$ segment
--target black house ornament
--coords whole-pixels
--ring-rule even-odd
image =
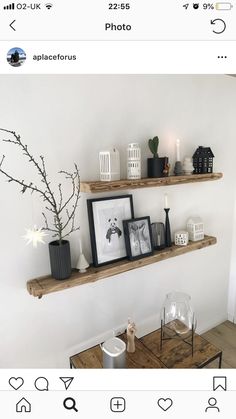
[[[193,174],[199,174],[212,173],[213,171],[213,161],[214,155],[210,147],[207,147],[199,146],[193,155],[193,163],[194,169]]]

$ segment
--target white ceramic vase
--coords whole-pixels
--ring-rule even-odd
[[[192,163],[192,158],[190,157],[185,157],[183,164],[183,171],[185,175],[191,175],[193,173],[194,169],[193,162]]]

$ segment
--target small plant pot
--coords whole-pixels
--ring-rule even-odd
[[[153,158],[148,158],[147,161],[147,168],[148,178],[154,178],[163,177],[164,175],[163,170],[164,172],[165,164],[168,163],[168,158],[166,157],[161,158],[157,157]]]
[[[59,241],[53,241],[49,243],[49,250],[51,270],[52,277],[58,280],[62,280],[67,279],[71,276],[71,264],[70,245],[69,241],[65,240],[63,240],[60,245]]]

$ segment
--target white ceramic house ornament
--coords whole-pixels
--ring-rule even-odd
[[[141,179],[141,151],[140,147],[138,143],[131,143],[128,145],[127,152],[127,179]]]
[[[188,232],[186,231],[179,231],[175,232],[175,245],[180,246],[186,246],[188,243]]]
[[[204,224],[201,218],[199,217],[193,217],[187,220],[187,230],[189,234],[189,240],[194,241],[202,240],[204,237]]]
[[[120,180],[120,160],[119,151],[115,148],[111,149],[113,150],[107,151],[102,151],[99,153],[100,175],[100,180],[103,181],[109,181]]]

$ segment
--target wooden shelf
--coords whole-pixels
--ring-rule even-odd
[[[90,193],[94,193],[114,191],[142,188],[155,187],[168,186],[189,183],[201,182],[217,180],[223,177],[223,173],[213,173],[211,174],[203,174],[189,175],[173,176],[158,178],[145,178],[137,180],[131,180],[123,179],[125,180],[107,182],[101,181],[87,181],[81,182],[80,188],[81,192]]]
[[[173,245],[172,246],[161,251],[155,251],[153,255],[148,257],[133,261],[126,260],[127,259],[98,268],[90,267],[86,273],[80,273],[76,270],[74,270],[71,277],[66,280],[56,280],[50,276],[46,276],[34,279],[27,282],[27,290],[32,296],[41,298],[44,295],[55,292],[90,283],[135,269],[142,267],[174,257],[178,256],[216,244],[217,241],[215,237],[209,236],[205,236],[203,240],[195,242],[191,242],[186,246],[182,247]]]

